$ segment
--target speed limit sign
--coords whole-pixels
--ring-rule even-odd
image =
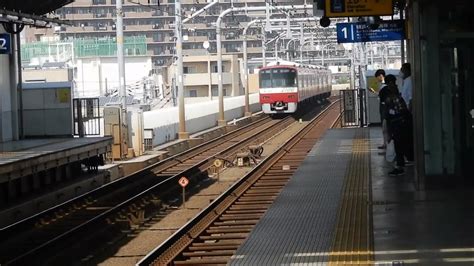
[[[184,176],[180,178],[178,182],[183,188],[187,186],[189,184],[189,180],[185,177]]]

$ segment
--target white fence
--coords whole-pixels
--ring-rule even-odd
[[[144,129],[152,129],[154,134],[153,142],[153,146],[159,145],[172,140],[176,139],[179,129],[178,111],[178,107],[171,107],[158,110],[149,111],[144,113]],[[185,109],[186,125],[186,131],[192,134],[212,127],[217,126],[218,115],[218,99],[210,101],[191,104],[187,104]],[[224,98],[225,119],[228,121],[244,116],[244,96]],[[256,112],[261,110],[258,93],[250,94],[250,108],[251,112]]]

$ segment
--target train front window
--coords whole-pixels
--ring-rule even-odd
[[[297,83],[296,74],[296,70],[292,69],[286,69],[283,68],[279,69],[273,69],[265,70],[260,72],[260,88],[284,87],[293,87],[297,86],[296,81]]]
[[[270,70],[262,70],[264,71],[260,71],[260,88],[270,88],[272,87],[271,72]]]

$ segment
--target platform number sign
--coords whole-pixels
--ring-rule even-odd
[[[11,38],[10,34],[5,33],[1,33],[3,34],[0,34],[0,54],[10,54],[11,50]]]
[[[405,24],[404,20],[387,20],[379,23],[378,28],[371,28],[370,25],[364,22],[344,23],[337,23],[336,28],[337,42],[340,43],[375,42],[373,41],[390,41],[403,40],[405,37]]]
[[[337,39],[338,43],[349,42],[355,42],[354,34],[355,28],[355,24],[351,23],[347,23],[343,24],[342,23],[338,23],[339,25],[337,28]]]

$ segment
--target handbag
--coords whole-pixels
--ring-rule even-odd
[[[393,162],[395,159],[396,155],[395,151],[394,142],[395,141],[391,140],[387,143],[386,148],[385,158],[387,162]]]

